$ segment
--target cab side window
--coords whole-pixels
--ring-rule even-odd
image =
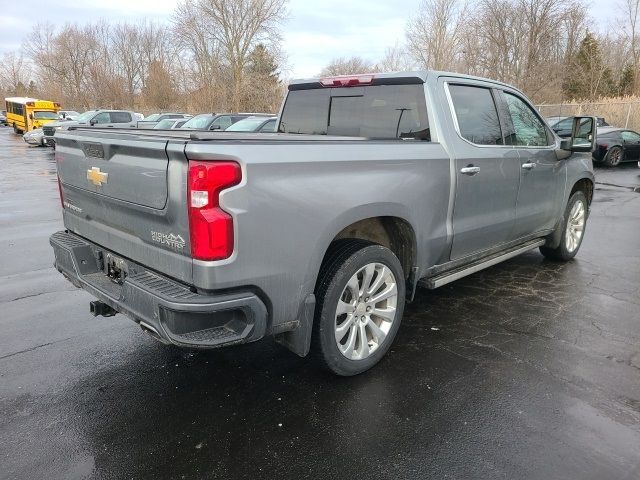
[[[453,104],[457,121],[461,136],[470,142],[479,145],[503,145],[501,128],[495,103],[490,89],[468,85],[450,85],[449,90]]]
[[[131,118],[131,114],[130,114],[126,112],[111,112],[110,115],[111,119],[111,123],[127,123],[132,121]]]
[[[505,111],[508,117],[505,119],[507,124],[511,123],[513,132],[508,132],[512,128],[509,124],[506,129],[506,144],[518,146],[547,146],[551,144],[551,140],[544,124],[530,106],[517,96],[507,92],[502,92],[506,106]]]
[[[621,133],[622,139],[626,142],[631,142],[635,143],[640,142],[640,135],[634,132],[630,131],[622,131]]]
[[[276,120],[270,120],[264,124],[260,129],[260,132],[275,132],[276,122]]]
[[[215,127],[217,124],[220,128],[220,130],[224,130],[233,124],[231,117],[227,116],[222,116],[224,117],[219,117],[213,121],[211,127]],[[214,128],[209,128],[212,129]]]
[[[108,112],[103,112],[99,114],[95,116],[94,116],[92,120],[97,124],[105,124],[110,123],[110,116]]]
[[[554,131],[567,130],[571,130],[573,125],[573,117],[569,117],[565,119],[560,121],[553,126]]]

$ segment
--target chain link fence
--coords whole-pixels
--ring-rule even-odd
[[[569,116],[575,116],[586,115],[599,117],[603,117],[607,123],[613,126],[640,131],[640,99],[636,97],[628,100],[617,100],[597,102],[587,102],[581,103],[575,102],[559,104],[545,104],[537,105],[538,109],[544,117]]]

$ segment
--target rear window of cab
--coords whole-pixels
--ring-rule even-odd
[[[360,87],[293,90],[289,92],[282,112],[279,132],[294,134],[327,135],[362,137],[381,139],[414,138],[430,141],[430,135],[423,84],[409,85],[377,85]]]

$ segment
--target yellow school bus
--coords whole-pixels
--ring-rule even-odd
[[[7,125],[12,126],[15,133],[24,133],[32,130],[36,128],[40,128],[45,124],[58,120],[58,111],[60,108],[60,104],[55,102],[25,97],[10,97],[5,99],[6,109]]]

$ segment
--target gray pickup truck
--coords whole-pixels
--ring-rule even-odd
[[[268,134],[116,130],[76,128],[57,132],[57,163],[65,230],[51,235],[56,267],[74,284],[98,298],[89,306],[94,315],[126,314],[157,340],[189,348],[209,348],[252,342],[269,335],[302,357],[314,350],[316,359],[338,375],[353,375],[371,368],[387,352],[400,326],[405,300],[411,300],[417,287],[435,288],[537,247],[548,258],[565,262],[575,256],[582,242],[594,189],[591,155],[596,136],[593,117],[576,117],[571,138],[558,139],[523,94],[508,85],[485,79],[431,71],[327,78],[292,82],[279,116],[278,133]]]

